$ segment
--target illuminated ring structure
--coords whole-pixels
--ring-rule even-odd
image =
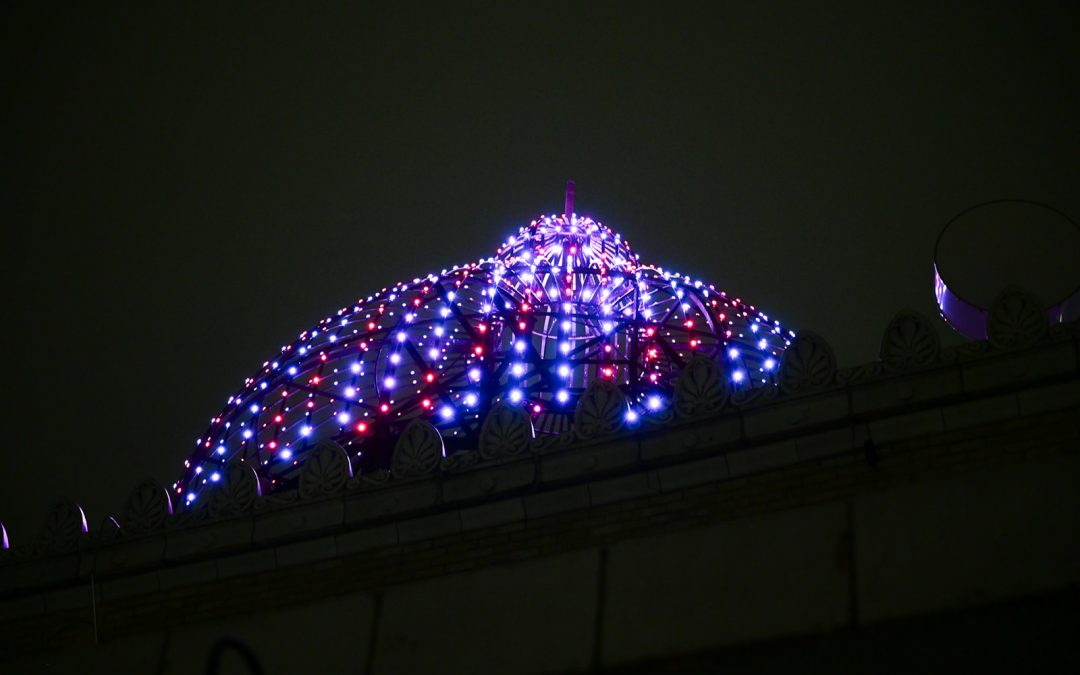
[[[932,260],[934,275],[934,293],[941,315],[947,323],[963,335],[973,340],[986,340],[988,335],[988,316],[991,308],[981,306],[964,297],[946,282],[941,270],[940,253],[942,242],[948,231],[961,219],[984,208],[1007,204],[1021,204],[1051,212],[1059,217],[1076,231],[1080,232],[1080,226],[1065,214],[1050,206],[1035,201],[1015,199],[1005,199],[984,202],[964,210],[952,218],[940,232],[934,244]],[[1080,286],[1077,286],[1047,309],[1047,318],[1051,325],[1077,320],[1080,316]]]
[[[695,352],[721,360],[733,389],[774,385],[774,375],[791,335],[752,306],[691,278],[641,263],[622,237],[587,217],[551,215],[535,220],[499,248],[495,257],[402,283],[341,309],[302,334],[249,378],[211,423],[173,489],[189,505],[220,479],[229,460],[242,460],[256,470],[265,491],[294,483],[307,451],[326,438],[344,446],[357,472],[388,468],[394,440],[413,419],[426,419],[442,434],[446,455],[477,447],[479,431],[488,411],[498,402],[527,409],[537,434],[557,434],[569,428],[576,403],[591,382],[602,378],[618,384],[629,400],[628,422],[659,412],[671,404],[675,378]]]

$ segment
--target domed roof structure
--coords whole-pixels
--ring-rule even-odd
[[[569,430],[576,403],[592,382],[600,380],[616,384],[627,397],[629,421],[662,412],[671,402],[675,380],[694,353],[720,360],[733,389],[774,385],[775,372],[790,338],[776,321],[744,302],[691,277],[641,263],[625,239],[604,225],[572,212],[570,191],[565,214],[538,217],[499,247],[494,257],[397,284],[340,309],[301,334],[251,376],[213,419],[173,488],[188,506],[222,477],[226,463],[240,460],[255,470],[265,491],[295,482],[307,454],[322,440],[333,440],[345,449],[356,472],[388,468],[394,441],[414,419],[428,420],[441,434],[445,456],[477,446],[480,428],[489,410],[498,403],[525,409],[537,434],[553,435]]]

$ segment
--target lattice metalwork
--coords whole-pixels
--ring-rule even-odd
[[[492,258],[398,284],[341,309],[302,334],[246,381],[211,422],[174,489],[190,505],[202,491],[221,479],[224,464],[236,457],[255,468],[267,489],[294,482],[306,452],[320,439],[333,439],[347,450],[357,471],[387,467],[394,438],[415,418],[427,418],[443,435],[447,455],[476,446],[479,430],[488,410],[499,401],[527,409],[538,434],[557,434],[569,429],[576,401],[595,378],[615,381],[629,398],[628,422],[670,406],[674,382],[689,357],[698,352],[721,360],[733,389],[770,385],[789,337],[774,320],[739,299],[686,276],[640,263],[625,239],[587,217],[554,215],[538,218],[504,243]]]

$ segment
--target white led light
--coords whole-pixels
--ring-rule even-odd
[[[569,399],[569,395],[568,391],[564,390],[559,390],[556,395],[556,400],[560,403],[566,403]]]
[[[773,370],[776,365],[776,361],[771,357],[764,360],[764,368],[767,370]]]
[[[346,412],[342,412],[337,415],[337,419],[340,424],[344,425],[348,424],[351,420],[351,416]]]
[[[523,395],[520,389],[512,389],[509,393],[509,399],[514,403],[519,403],[522,399]]]

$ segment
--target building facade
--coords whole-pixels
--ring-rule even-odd
[[[362,465],[340,437],[313,440],[287,479],[267,490],[267,476],[241,452],[222,462],[214,486],[186,508],[184,491],[196,474],[190,465],[181,490],[149,481],[132,490],[124,512],[91,529],[76,503],[59,503],[33,546],[0,548],[0,671],[15,673],[119,672],[412,673],[900,672],[950,670],[1057,672],[1080,668],[1080,622],[1080,324],[1049,325],[1041,308],[1022,291],[1008,291],[990,312],[989,339],[943,350],[931,320],[904,310],[884,329],[878,361],[840,370],[826,341],[811,332],[797,333],[776,350],[776,371],[763,386],[739,386],[718,342],[713,355],[684,351],[660,406],[631,415],[647,398],[598,376],[579,389],[559,433],[538,433],[531,409],[494,399],[467,442],[449,452],[440,427],[421,415],[400,426],[382,466]]]

